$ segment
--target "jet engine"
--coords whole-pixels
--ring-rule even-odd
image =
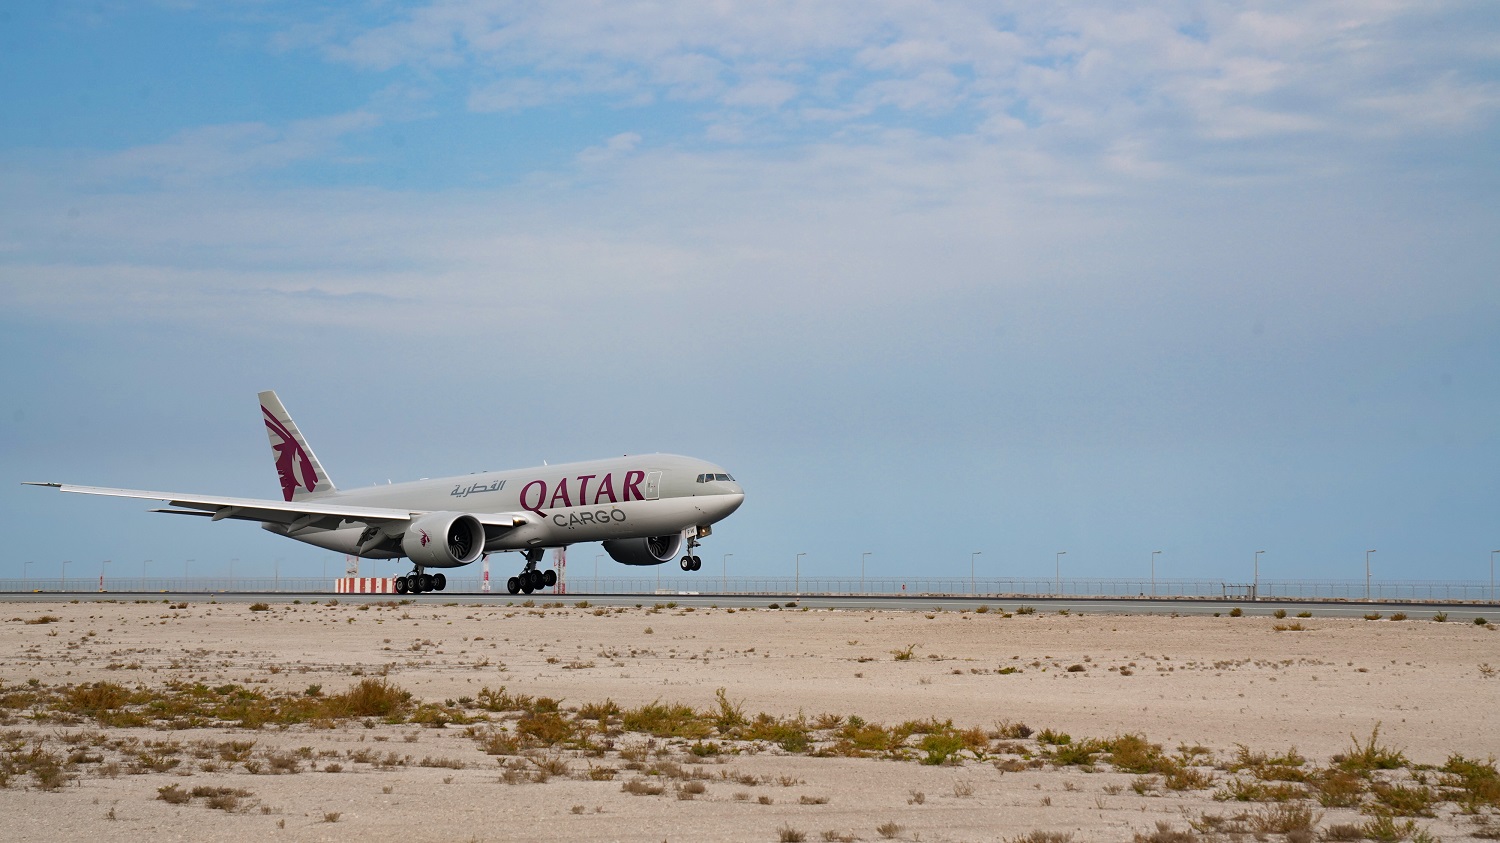
[[[604,549],[615,561],[625,565],[642,566],[656,565],[671,561],[678,556],[683,544],[683,533],[673,533],[668,535],[622,540],[610,540],[602,543]]]
[[[474,562],[482,553],[485,537],[484,528],[473,515],[453,512],[436,512],[419,517],[410,524],[401,540],[402,551],[415,565],[425,567],[455,567]]]

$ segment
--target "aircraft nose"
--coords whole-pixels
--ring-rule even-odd
[[[733,513],[743,503],[744,497],[743,492],[733,492],[708,496],[697,499],[699,508],[716,521],[724,518]]]

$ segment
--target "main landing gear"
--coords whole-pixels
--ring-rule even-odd
[[[682,557],[679,564],[681,568],[684,572],[688,572],[700,570],[702,565],[701,558],[692,552],[700,543],[694,538],[688,538],[687,554]]]
[[[446,576],[440,573],[433,575],[425,574],[419,566],[412,574],[405,576],[398,576],[395,580],[395,586],[397,594],[418,593],[444,590],[446,586]]]
[[[526,562],[523,571],[507,580],[507,589],[510,594],[515,594],[519,592],[530,594],[541,589],[555,586],[557,582],[557,573],[553,570],[540,571],[535,568],[544,554],[544,549],[535,548],[524,551]]]

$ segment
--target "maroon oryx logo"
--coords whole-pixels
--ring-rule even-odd
[[[310,458],[287,427],[280,422],[267,407],[262,406],[264,421],[271,434],[281,441],[272,445],[276,456],[275,463],[285,501],[291,501],[299,485],[311,492],[318,485],[319,478]]]
[[[430,538],[426,530],[419,529],[418,531],[420,535],[420,545],[424,547],[428,545]]]

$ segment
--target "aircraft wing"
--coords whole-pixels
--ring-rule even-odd
[[[323,502],[317,500],[283,501],[222,496],[186,495],[180,493],[99,487],[45,482],[28,482],[22,484],[55,488],[63,492],[162,501],[181,509],[175,510],[156,510],[161,512],[210,516],[213,520],[231,519],[293,524],[295,529],[307,526],[335,526],[342,521],[356,521],[371,524],[410,520],[425,513],[420,511],[341,504],[335,500]],[[514,527],[527,522],[527,517],[521,513],[475,513],[475,517],[485,526]]]

